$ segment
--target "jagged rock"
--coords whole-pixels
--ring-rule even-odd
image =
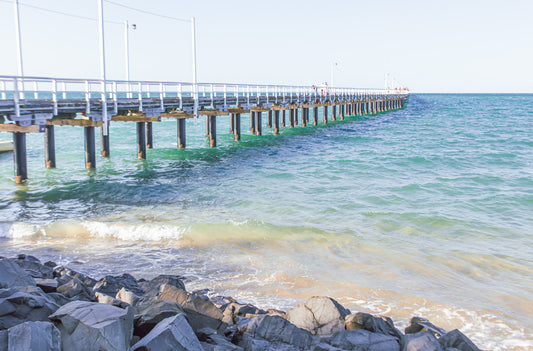
[[[129,307],[125,309],[109,305],[82,301],[74,301],[63,306],[49,317],[56,325],[61,333],[63,351],[88,351],[95,350],[118,351],[124,351],[129,349],[132,336],[133,324],[133,308]]]
[[[55,292],[57,291],[58,283],[55,279],[34,278],[37,287],[41,288],[45,293],[50,293]]]
[[[405,338],[404,351],[444,351],[437,339],[432,332],[428,331],[411,334],[406,334]]]
[[[8,330],[0,330],[0,351],[8,351]]]
[[[233,324],[237,322],[237,316],[249,318],[254,317],[260,314],[267,314],[267,312],[254,306],[250,304],[241,304],[237,302],[233,302],[226,305],[222,306],[221,310],[223,311],[223,321],[229,324]]]
[[[313,346],[311,350],[312,351],[345,351],[345,349],[338,348],[323,342],[321,342],[318,344]]]
[[[143,291],[134,277],[127,273],[125,273],[118,276],[112,276],[108,275],[101,279],[94,285],[93,290],[96,292],[100,292],[113,297],[116,295],[121,288],[125,288],[130,291],[138,295],[142,295]]]
[[[363,329],[371,332],[376,333],[392,336],[396,338],[401,345],[403,345],[403,340],[404,336],[394,325],[393,321],[389,317],[381,316],[374,316],[370,314],[358,312],[358,313],[351,315],[346,317],[345,325],[347,330]]]
[[[28,351],[61,351],[61,336],[59,331],[52,323],[48,322],[36,321],[38,322],[25,322],[12,327],[8,331],[8,351],[19,351],[23,350]]]
[[[46,262],[42,265],[52,268],[53,271],[58,265],[54,262],[52,261],[48,261]]]
[[[439,342],[443,348],[447,350],[450,348],[455,348],[461,351],[480,351],[478,347],[468,338],[458,330],[456,329],[451,331],[440,337]]]
[[[429,331],[433,332],[437,336],[441,336],[447,333],[445,330],[436,326],[431,323],[427,319],[420,317],[412,317],[410,321],[410,325],[405,328],[405,334],[409,334],[416,333],[424,331]]]
[[[48,316],[60,307],[55,301],[37,287],[32,288],[27,291],[21,291],[17,289],[0,289],[0,329],[7,329],[24,322],[29,321],[48,321]]]
[[[34,278],[49,279],[53,279],[53,269],[47,266],[41,264],[39,260],[33,256],[19,255],[16,260],[15,258],[15,262],[31,276]]]
[[[115,297],[116,299],[124,302],[130,304],[128,305],[134,306],[139,302],[140,298],[141,297],[137,295],[123,287],[117,293]]]
[[[351,313],[346,309],[333,299],[328,297],[321,297],[315,296],[300,304],[296,307],[288,311],[286,317],[290,322],[299,327],[309,331],[314,335],[321,337],[329,336],[345,329],[344,324],[345,317]]]
[[[373,333],[367,330],[361,329],[354,329],[356,330],[343,331],[336,334],[329,338],[323,339],[323,341],[335,347],[347,350],[356,350],[379,351],[400,351],[400,345],[395,337],[378,333]]]
[[[74,300],[87,301],[96,301],[96,298],[92,290],[88,287],[81,281],[77,278],[73,278],[66,283],[62,285],[57,288],[57,292],[62,294],[66,297]]]
[[[151,297],[155,296],[159,294],[160,288],[164,284],[173,286],[186,292],[185,286],[182,280],[183,277],[172,275],[160,275],[155,278],[147,282],[145,281],[139,283],[143,290],[143,295],[146,297]]]
[[[183,313],[183,309],[176,303],[162,300],[150,300],[146,301],[143,301],[136,305],[135,308],[134,334],[144,338],[158,323],[165,319],[178,314]]]
[[[54,276],[58,282],[58,285],[63,285],[67,283],[74,278],[76,278],[83,282],[86,286],[91,288],[95,285],[96,281],[93,279],[73,270],[62,266],[56,266],[54,269]]]
[[[63,294],[59,293],[55,292],[57,293],[47,293],[47,296],[53,299],[58,306],[62,306],[72,301],[72,300],[64,296]]]
[[[14,260],[4,258],[0,260],[0,288],[2,289],[15,287],[26,286],[35,286],[35,282],[33,278],[17,264]]]
[[[312,334],[309,331],[299,328],[287,320],[277,316],[260,315],[260,316],[245,320],[238,325],[239,331],[243,337],[237,344],[247,350],[252,350],[259,349],[269,343],[275,344],[281,349],[290,345],[293,349],[304,350],[308,350],[312,344],[314,339]],[[268,342],[265,345],[264,341]]]
[[[179,314],[165,319],[159,323],[143,338],[132,347],[132,350],[155,351],[189,350],[192,351],[203,350],[203,349],[198,339],[183,314]]]
[[[122,301],[116,299],[105,294],[96,291],[95,295],[97,302],[104,304],[106,304],[122,308],[126,308],[130,305]]]

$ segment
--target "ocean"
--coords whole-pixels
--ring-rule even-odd
[[[264,308],[290,309],[311,295],[330,295],[350,310],[389,315],[401,329],[417,314],[447,330],[458,328],[484,350],[532,350],[533,344],[533,95],[498,95],[412,94],[404,109],[372,116],[352,117],[322,125],[281,129],[279,137],[263,126],[263,136],[249,136],[249,115],[242,115],[242,140],[236,143],[229,131],[229,117],[217,117],[218,148],[210,149],[205,138],[205,119],[187,122],[187,150],[176,149],[176,120],[154,123],[154,149],[148,150],[146,161],[136,160],[135,123],[114,122],[111,127],[111,159],[97,158],[97,170],[85,171],[82,127],[56,127],[57,169],[45,170],[43,134],[27,135],[29,180],[23,187],[14,185],[12,154],[0,154],[0,255],[10,257],[22,252],[59,263],[95,277],[128,272],[139,278],[150,278],[162,273],[185,275],[187,290],[210,289],[212,294],[228,295]]]

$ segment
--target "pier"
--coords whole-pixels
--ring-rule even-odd
[[[95,141],[97,129],[101,138],[101,157],[110,157],[112,153],[109,137],[109,123],[135,122],[136,126],[137,147],[136,156],[140,159],[146,159],[146,150],[152,148],[154,139],[152,125],[164,118],[177,120],[177,148],[186,148],[186,119],[205,118],[206,134],[210,147],[217,147],[216,117],[229,116],[229,133],[233,134],[235,141],[241,140],[241,114],[250,114],[250,135],[263,135],[264,119],[267,127],[277,136],[280,132],[280,128],[324,124],[351,116],[373,115],[402,108],[409,97],[409,91],[405,89],[365,89],[312,86],[301,86],[171,82],[67,79],[36,77],[0,76],[0,117],[5,117],[5,122],[0,124],[0,132],[12,133],[14,148],[14,161],[15,183],[22,184],[28,179],[26,156],[26,133],[44,133],[45,168],[56,168],[54,127],[75,126],[84,128],[85,166],[88,170],[96,167],[97,154]],[[318,115],[322,107],[322,116]],[[286,126],[287,115],[289,120]]]

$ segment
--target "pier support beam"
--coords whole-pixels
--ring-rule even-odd
[[[314,110],[313,113],[313,125],[316,126],[318,125],[318,108],[316,105],[313,110]]]
[[[282,110],[282,119],[281,126],[284,127],[286,126],[286,110]]]
[[[255,111],[251,111],[250,114],[250,131],[251,135],[255,135],[256,128],[255,127],[255,122],[256,118],[255,116],[256,112]]]
[[[323,107],[324,111],[323,109],[323,120],[324,124],[327,124],[328,122],[328,107],[329,106],[325,105]]]
[[[234,116],[234,133],[235,141],[239,141],[241,138],[241,114],[239,113],[233,114]]]
[[[84,135],[85,157],[85,164],[87,170],[96,168],[95,145],[95,127],[84,127]]]
[[[108,135],[104,135],[104,127],[103,125],[100,129],[101,137],[101,156],[105,158],[109,158],[110,156],[110,141],[109,132]]]
[[[182,118],[178,119],[177,120],[177,145],[179,149],[187,148],[186,147],[186,119]]]
[[[308,108],[304,108],[306,107],[302,108],[302,126],[305,127],[306,127],[307,123],[307,116]]]
[[[289,128],[294,128],[295,124],[295,109],[292,108],[288,111],[290,111],[290,118],[289,123],[290,121]]]
[[[152,149],[153,147],[153,137],[152,122],[146,122],[145,131],[146,129],[146,146],[148,149]]]
[[[209,119],[209,135],[210,147],[212,148],[216,147],[216,116],[206,116],[207,119]]]
[[[332,105],[332,121],[336,121],[336,105],[334,105],[336,104]]]
[[[339,106],[339,112],[341,121],[342,120],[344,120],[345,116],[345,106],[347,105],[343,104]]]
[[[262,112],[257,111],[256,113],[255,111],[255,119],[256,135],[261,136],[262,134]]]
[[[146,149],[147,145],[146,140],[146,122],[136,122],[137,140],[137,158],[142,160],[146,159]]]
[[[26,181],[28,177],[27,168],[26,140],[26,133],[13,133],[14,155],[14,162],[15,184],[22,184]]]
[[[299,120],[299,115],[298,108],[295,108],[294,111],[294,125],[298,125],[299,123],[298,118]]]
[[[56,167],[55,141],[55,133],[53,125],[49,125],[45,127],[44,143],[45,141],[45,162],[46,168],[50,169]]]
[[[267,122],[267,126],[268,128],[272,128],[272,122],[273,112],[274,111],[270,110],[268,112]]]
[[[280,112],[281,111],[278,110],[274,111],[274,135],[278,135],[279,134],[280,118]]]

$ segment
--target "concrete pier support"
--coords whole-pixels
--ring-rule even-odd
[[[216,147],[216,116],[206,116],[207,119],[209,119],[209,138],[210,146],[211,148]]]
[[[313,110],[313,125],[316,126],[318,125],[318,108],[316,105]]]
[[[294,125],[298,125],[299,123],[299,113],[298,108],[295,108],[294,111]]]
[[[256,135],[261,136],[262,134],[262,112],[258,111],[259,112],[255,112],[255,119]]]
[[[325,105],[323,107],[323,120],[324,124],[327,124],[328,122],[328,107],[329,106]]]
[[[255,131],[256,131],[255,127],[255,123],[256,117],[255,116],[256,112],[255,111],[251,111],[250,114],[250,131],[251,135],[255,135]]]
[[[308,108],[302,108],[302,126],[305,127],[306,127],[307,123],[307,116]]]
[[[14,155],[14,162],[15,184],[22,184],[28,179],[27,164],[26,141],[26,133],[13,133]]]
[[[177,145],[179,149],[187,148],[186,147],[186,120],[183,118],[179,118],[181,119],[177,119]]]
[[[92,169],[96,168],[95,141],[95,127],[84,127],[84,135],[85,157],[85,163],[86,169]]]
[[[239,113],[231,113],[229,118],[233,120],[233,129],[234,139],[235,141],[239,141],[241,138],[241,114]]]
[[[272,128],[272,125],[273,111],[271,110],[268,111],[267,120],[267,126],[268,128]]]
[[[292,108],[288,111],[290,111],[289,124],[289,128],[294,128],[295,124],[295,110],[296,109]]]
[[[274,135],[278,135],[279,134],[280,120],[280,112],[281,111],[278,110],[274,111]]]
[[[153,133],[152,122],[146,122],[146,128],[145,126],[146,134],[146,145],[147,149],[152,149],[153,147]]]
[[[339,106],[339,109],[340,119],[343,120],[345,119],[345,109],[346,105],[344,104],[343,104]]]
[[[100,137],[101,143],[101,156],[105,158],[109,158],[110,156],[110,137],[108,132],[108,135],[104,135],[104,127],[103,125],[100,129],[101,139]],[[109,132],[109,127],[108,130]]]
[[[146,159],[146,150],[147,146],[146,139],[146,122],[136,122],[137,146],[137,158],[142,160]]]
[[[282,110],[282,117],[281,126],[284,127],[286,126],[286,110]]]
[[[337,108],[335,107],[337,107],[334,103],[332,106],[332,121],[336,121]]]
[[[44,141],[45,143],[45,162],[46,168],[50,169],[56,167],[55,141],[55,133],[53,125],[49,125],[45,127]]]

